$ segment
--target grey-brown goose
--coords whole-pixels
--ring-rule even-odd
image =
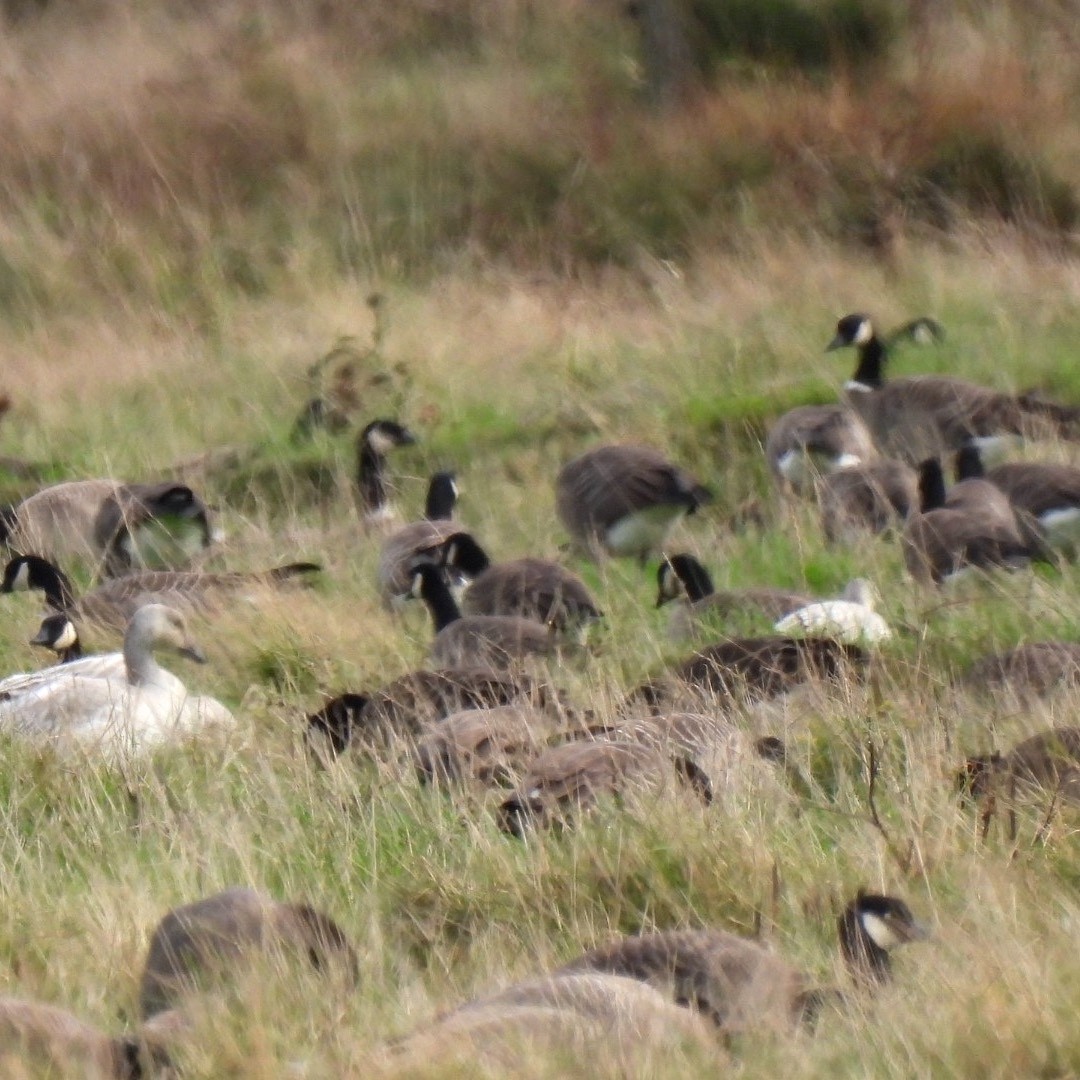
[[[1005,754],[994,753],[971,758],[966,761],[962,775],[964,787],[974,796],[983,797],[995,792],[1005,792],[1016,784],[1028,787],[1037,787],[1074,802],[1080,801],[1080,727],[1051,727],[1021,741]]]
[[[379,419],[366,424],[357,439],[356,505],[365,529],[380,530],[392,527],[397,519],[397,512],[390,498],[390,491],[386,478],[387,457],[394,449],[415,444],[417,439],[414,433],[395,420]]]
[[[62,482],[44,489],[7,508],[0,522],[0,539],[17,553],[37,552],[50,559],[78,558],[102,565],[108,574],[122,573],[133,567],[182,565],[214,541],[207,505],[188,487],[178,483],[126,484],[111,479]]]
[[[451,715],[465,710],[495,708],[508,705],[559,711],[562,706],[557,692],[523,674],[480,668],[452,668],[437,670],[418,670],[406,673],[371,694],[346,693],[335,696],[306,718],[305,735],[313,752],[340,755],[351,746],[374,752],[400,742],[414,745],[431,726]]]
[[[640,979],[670,995],[677,1004],[692,1006],[706,1015],[723,1031],[735,1033],[756,1028],[789,1029],[800,1021],[811,1020],[823,1001],[838,996],[836,991],[818,988],[816,982],[759,943],[720,929],[657,932],[627,937],[589,951],[557,972],[598,971]],[[866,986],[886,982],[891,974],[890,950],[901,944],[928,936],[902,899],[860,892],[845,908],[837,923],[842,954],[855,979]]]
[[[765,444],[765,452],[770,471],[777,481],[801,492],[810,490],[821,477],[836,470],[865,464],[877,458],[878,452],[871,433],[857,413],[844,405],[808,405],[795,408],[781,416],[770,429]]]
[[[932,457],[921,464],[919,472],[921,510],[909,518],[901,537],[907,569],[916,580],[940,584],[969,568],[987,569],[997,567],[1015,568],[1027,564],[1034,553],[1030,540],[1023,535],[1012,510],[1002,493],[984,481],[964,481],[947,496],[940,462]]]
[[[518,786],[499,808],[498,819],[502,830],[521,837],[530,828],[564,822],[594,806],[601,798],[617,796],[632,790],[663,790],[678,781],[692,789],[707,804],[712,798],[711,784],[705,772],[683,752],[669,754],[641,741],[600,738],[563,743],[544,750],[532,760]]]
[[[140,984],[140,1010],[148,1018],[180,1004],[185,996],[208,979],[232,975],[243,960],[260,952],[277,951],[294,954],[321,971],[336,970],[354,982],[359,976],[358,959],[345,933],[329,916],[307,905],[277,902],[249,888],[233,888],[170,910],[153,931]]]
[[[917,471],[905,462],[889,458],[883,458],[868,464],[840,469],[824,477],[819,492],[823,530],[826,537],[831,543],[852,542],[862,532],[880,533],[894,526],[900,526],[919,504]]]
[[[657,572],[658,594],[656,604],[657,608],[673,602],[669,619],[669,633],[673,639],[685,639],[705,629],[712,620],[749,613],[758,614],[772,622],[793,611],[812,603],[815,598],[803,592],[769,587],[754,587],[717,592],[707,570],[695,557],[684,552],[663,557]]]
[[[515,616],[462,615],[439,566],[423,563],[415,566],[413,595],[423,600],[430,612],[435,632],[430,651],[431,662],[441,666],[491,665],[497,667],[517,664],[532,658],[550,656],[556,652],[558,641],[554,628],[532,619]]]
[[[975,662],[964,676],[964,684],[973,689],[989,691],[993,693],[1011,692],[1020,696],[1045,696],[1060,688],[1080,686],[1080,643],[1060,641],[1027,642],[1005,652],[987,656]]]
[[[277,587],[294,579],[308,577],[323,570],[318,563],[298,562],[263,570],[208,573],[192,570],[136,570],[105,582],[77,598],[71,580],[59,567],[38,555],[20,555],[7,562],[0,585],[0,594],[39,589],[45,594],[45,601],[53,611],[62,612],[83,624],[120,633],[143,604],[166,604],[186,613],[218,611],[239,596]]]
[[[594,557],[602,553],[636,558],[643,562],[662,547],[676,522],[711,499],[711,492],[656,449],[634,445],[609,445],[590,450],[564,465],[556,480],[556,507],[559,518],[577,545]]]
[[[827,350],[851,346],[858,350],[858,366],[845,388],[844,402],[862,417],[882,453],[915,463],[929,456],[952,452],[974,439],[984,450],[993,451],[1021,437],[1038,435],[1072,438],[1080,437],[1080,409],[1059,405],[1033,394],[1011,395],[959,379],[934,375],[885,381],[884,372],[890,344],[899,339],[932,340],[943,336],[940,327],[930,319],[917,319],[896,331],[885,342],[877,334],[870,318],[864,314],[850,314],[840,319]]]
[[[413,568],[418,560],[425,558],[437,563],[442,556],[443,546],[449,538],[462,532],[461,525],[452,519],[458,496],[458,487],[453,472],[436,472],[429,482],[423,519],[402,526],[387,537],[382,546],[377,572],[378,585],[381,598],[388,606],[407,599],[413,583]]]

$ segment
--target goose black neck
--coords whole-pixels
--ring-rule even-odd
[[[73,587],[69,578],[57,567],[46,559],[35,555],[26,555],[8,564],[0,591],[9,592],[14,590],[17,577],[24,567],[26,573],[25,584],[26,589],[38,589],[44,592],[48,606],[55,611],[66,611],[75,607],[76,601]]]
[[[918,485],[920,500],[920,509],[924,513],[944,507],[946,502],[946,491],[943,473],[940,462],[935,458],[925,460],[920,466]]]
[[[673,561],[673,568],[685,587],[689,601],[695,602],[712,595],[715,590],[713,582],[707,570],[695,559],[687,557],[683,558],[676,557]]]
[[[57,652],[58,659],[61,664],[68,663],[82,658],[84,654],[80,640],[76,638],[75,642],[70,646]]]
[[[421,576],[420,596],[427,606],[432,618],[436,634],[462,617],[461,613],[444,578],[440,567],[429,564],[418,566],[417,571]]]
[[[388,499],[388,494],[384,476],[385,456],[377,452],[365,441],[361,446],[359,453],[357,483],[362,507],[366,512],[377,511],[386,506]]]
[[[979,448],[972,444],[965,444],[956,454],[955,464],[957,481],[981,478],[985,477],[985,469]]]
[[[469,578],[474,578],[491,566],[490,559],[482,547],[471,534],[462,532],[453,534],[443,545],[445,567]]]
[[[858,363],[852,381],[861,385],[874,389],[880,388],[884,382],[884,367],[887,354],[885,344],[873,333],[869,340],[858,346]]]
[[[450,520],[453,516],[457,498],[453,477],[451,473],[437,473],[432,477],[427,492],[424,516],[429,520]]]
[[[839,934],[842,953],[849,968],[856,979],[878,984],[887,982],[891,975],[891,964],[888,952],[873,941],[863,925],[856,902],[848,905],[839,921]]]

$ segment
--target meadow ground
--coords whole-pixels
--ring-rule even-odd
[[[239,883],[322,906],[349,931],[362,957],[360,988],[328,997],[315,974],[249,981],[243,994],[203,1013],[184,1076],[261,1078],[389,1075],[380,1047],[461,1001],[565,961],[616,932],[712,924],[762,936],[824,982],[844,978],[835,955],[835,914],[860,885],[902,895],[935,934],[897,955],[895,984],[854,1010],[825,1014],[813,1035],[741,1038],[722,1071],[753,1076],[1065,1076],[1080,1073],[1076,812],[1037,799],[989,828],[954,796],[953,775],[964,754],[1004,746],[1050,722],[1072,722],[1077,699],[1064,695],[1037,709],[957,693],[953,679],[976,655],[1045,637],[1080,639],[1080,578],[1073,565],[971,582],[945,594],[913,587],[891,536],[830,549],[810,505],[783,502],[770,487],[760,447],[769,420],[797,403],[834,400],[852,357],[823,351],[838,315],[866,308],[886,326],[927,312],[948,329],[943,345],[897,352],[895,373],[942,371],[1079,403],[1080,266],[1067,236],[967,214],[944,235],[914,228],[882,247],[845,242],[815,218],[811,227],[757,228],[768,202],[762,190],[728,239],[659,252],[635,240],[616,261],[528,258],[528,242],[495,255],[439,234],[421,274],[413,264],[424,230],[404,231],[400,265],[383,249],[329,259],[311,162],[343,142],[358,152],[389,133],[355,126],[366,109],[446,139],[446,121],[415,107],[453,87],[457,138],[476,135],[480,149],[511,131],[515,100],[491,107],[492,88],[514,88],[529,118],[538,106],[489,56],[461,65],[389,61],[339,108],[348,123],[337,133],[325,108],[348,73],[323,39],[285,34],[231,98],[208,23],[167,48],[153,24],[110,14],[111,38],[43,48],[56,25],[27,25],[2,45],[10,83],[26,106],[0,133],[23,151],[4,174],[0,371],[13,408],[0,420],[0,454],[42,464],[47,478],[166,475],[179,466],[219,509],[226,536],[213,565],[250,569],[304,557],[325,565],[320,584],[196,628],[211,665],[174,671],[235,708],[239,727],[121,770],[57,759],[7,741],[0,773],[0,990],[59,1004],[113,1031],[135,1023],[139,970],[150,930],[167,907]],[[353,432],[294,446],[288,433],[309,392],[305,370],[343,334],[370,340],[372,290],[385,296],[387,335],[371,367],[395,375],[366,389],[363,419],[394,412],[422,436],[390,466],[405,518],[418,515],[428,474],[452,466],[462,480],[461,516],[496,556],[558,555],[565,538],[555,519],[552,480],[561,462],[594,442],[635,438],[664,448],[717,491],[716,503],[681,526],[673,547],[696,552],[721,585],[781,584],[834,593],[855,573],[873,578],[897,637],[882,648],[871,685],[769,714],[811,789],[806,795],[769,784],[722,796],[707,810],[674,795],[604,808],[571,831],[514,841],[496,830],[488,795],[428,791],[396,760],[314,766],[302,746],[303,716],[330,691],[373,688],[422,662],[431,627],[422,608],[391,618],[373,587],[378,543],[361,531],[352,502]],[[305,92],[234,127],[279,155],[251,167],[273,172],[282,218],[225,191],[208,213],[212,168],[176,196],[183,214],[135,203],[155,186],[135,169],[129,181],[72,151],[96,206],[49,172],[58,110],[84,99],[71,138],[113,162],[150,161],[171,177],[160,126],[134,107],[164,82],[181,119],[196,115],[177,86],[214,116],[287,85]],[[655,566],[577,564],[607,612],[589,661],[555,673],[575,701],[605,710],[624,689],[686,650],[664,639],[666,613],[653,610]],[[1076,86],[1055,75],[1061,100],[1006,66],[987,84],[988,39],[955,33],[975,87],[990,85],[1022,129],[1026,86],[1066,109]],[[3,597],[0,671],[34,668],[38,596]],[[721,1066],[693,1052],[648,1064],[648,1076],[707,1074]],[[603,97],[622,77],[603,52],[585,82]],[[804,107],[851,112],[858,97],[832,85]],[[1067,171],[1076,123],[1042,146]],[[719,124],[707,107],[665,152]],[[734,104],[745,118],[772,114],[744,88]],[[566,1062],[530,1060],[526,1075],[565,1074]],[[878,765],[875,823],[868,797],[870,746]],[[289,158],[286,119],[309,143]],[[195,57],[209,75],[168,80]],[[1076,447],[1052,446],[1038,455],[1080,461]],[[748,621],[716,628],[718,635],[768,628]],[[548,219],[531,242],[547,245],[556,226]],[[9,498],[33,485],[5,475]],[[310,56],[332,60],[318,82]],[[174,137],[204,145],[183,124]],[[34,87],[34,60],[51,79]]]

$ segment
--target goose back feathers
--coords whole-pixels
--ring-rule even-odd
[[[817,479],[830,472],[867,463],[876,458],[878,453],[870,430],[853,409],[840,405],[809,405],[795,408],[781,416],[770,429],[765,446],[766,458],[773,477],[798,492],[812,488]]]

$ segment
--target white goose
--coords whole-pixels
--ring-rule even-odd
[[[862,578],[856,578],[849,582],[840,598],[813,602],[786,615],[775,624],[774,630],[779,633],[789,634],[801,631],[828,636],[849,644],[875,643],[890,638],[892,633],[885,619],[875,611],[876,591],[870,582]]]
[[[231,723],[234,717],[224,705],[212,698],[191,696],[178,678],[158,665],[151,650],[166,644],[199,663],[206,659],[190,637],[183,614],[164,605],[152,604],[140,608],[128,624],[122,653],[91,657],[38,672],[13,676],[0,682],[0,732],[6,731],[38,742],[68,746],[75,744],[114,757],[143,751],[211,723]]]

